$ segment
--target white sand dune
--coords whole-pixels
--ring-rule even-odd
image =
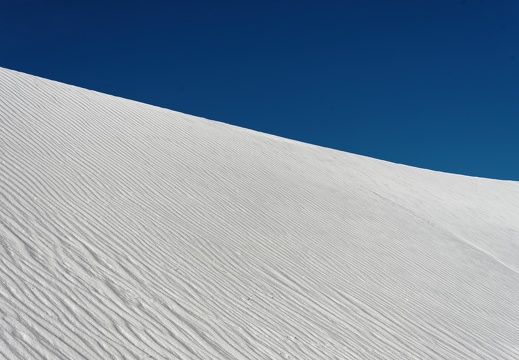
[[[519,359],[519,183],[454,175],[409,167],[284,139],[51,81],[0,68],[0,358],[9,359]]]

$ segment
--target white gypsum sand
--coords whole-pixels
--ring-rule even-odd
[[[0,359],[519,359],[519,183],[454,175],[409,167],[293,141],[131,101],[0,68]]]

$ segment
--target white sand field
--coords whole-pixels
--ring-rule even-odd
[[[519,359],[519,182],[493,180],[442,173],[405,166],[293,141],[59,83],[0,68],[0,359],[457,359]]]

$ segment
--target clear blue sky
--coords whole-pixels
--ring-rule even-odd
[[[166,0],[132,1],[0,0],[0,66],[192,114],[311,143],[401,163],[443,171],[494,178],[519,180],[519,0],[357,0],[353,1],[299,0],[226,1]]]

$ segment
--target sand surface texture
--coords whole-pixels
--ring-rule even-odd
[[[519,182],[467,177],[414,168],[293,141],[51,81],[0,68],[0,359],[489,359],[519,359]]]

